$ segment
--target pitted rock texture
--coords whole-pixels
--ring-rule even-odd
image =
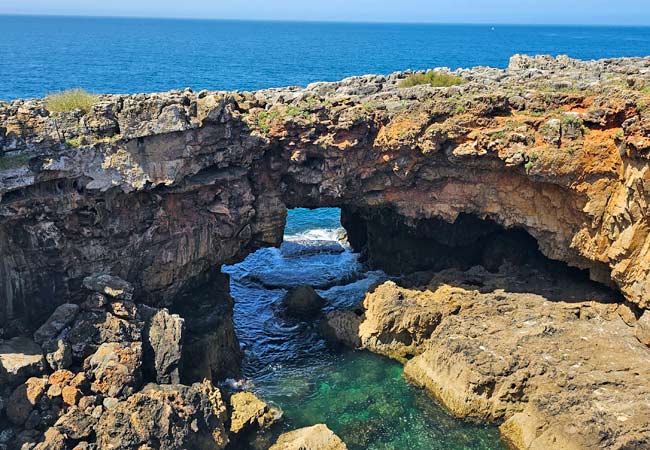
[[[247,93],[174,91],[160,94],[103,95],[90,111],[52,114],[41,100],[22,100],[0,104],[0,283],[0,324],[9,335],[43,322],[58,305],[77,298],[84,278],[92,274],[113,274],[134,284],[133,299],[165,307],[219,264],[235,262],[257,247],[280,244],[287,207],[343,206],[394,209],[403,222],[415,226],[422,219],[441,219],[452,224],[462,213],[488,218],[505,227],[521,227],[537,239],[544,255],[589,270],[593,279],[615,283],[630,301],[646,309],[650,295],[650,227],[648,215],[650,127],[650,58],[630,58],[583,62],[566,58],[515,56],[508,69],[474,68],[454,72],[468,83],[447,88],[424,86],[399,89],[398,84],[408,73],[350,78],[339,82]]]
[[[503,441],[513,450],[641,450],[650,447],[650,384],[650,349],[634,334],[639,322],[633,308],[618,304],[617,293],[587,281],[576,282],[529,267],[504,264],[496,274],[477,266],[466,271],[451,269],[434,274],[426,273],[413,274],[397,282],[385,282],[367,295],[364,301],[365,315],[358,331],[362,347],[405,362],[404,375],[413,383],[424,388],[455,416],[474,420],[503,422],[500,429]]]
[[[28,338],[17,337],[0,343],[0,361],[2,369],[0,381],[0,428],[3,432],[0,448],[4,450],[23,450],[27,448],[58,450],[109,448],[122,449],[151,448],[172,449],[191,448],[217,450],[225,447],[229,439],[227,428],[232,422],[219,391],[210,381],[211,372],[200,383],[192,383],[182,369],[185,335],[184,320],[167,310],[137,304],[124,299],[123,292],[132,292],[132,285],[115,277],[99,277],[120,288],[111,290],[107,296],[106,283],[84,283],[87,287],[100,292],[86,292],[86,300],[78,304],[62,304],[33,335],[43,348]],[[53,343],[70,351],[65,369],[51,364],[49,369],[45,365],[45,359],[51,363],[48,347]],[[260,400],[262,411],[250,411],[249,421],[265,426],[276,417]],[[235,372],[239,366],[237,352],[231,355],[233,366],[226,369]],[[228,352],[228,345],[212,350],[216,354]],[[223,336],[228,337],[228,329],[218,331]],[[238,437],[247,433],[239,430]]]
[[[269,450],[348,450],[344,442],[337,436],[324,424],[319,424],[309,427],[303,428],[282,434],[277,441]]]

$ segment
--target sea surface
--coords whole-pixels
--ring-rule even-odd
[[[650,54],[650,28],[625,27],[474,25],[429,25],[269,22],[103,18],[0,16],[0,100],[9,100],[24,97],[41,97],[51,92],[79,86],[96,93],[130,93],[163,91],[173,89],[249,90],[290,85],[303,86],[311,82],[336,80],[347,76],[446,66],[453,68],[480,65],[506,67],[510,56],[515,53],[566,55],[586,59],[620,56],[641,56]]]
[[[402,376],[403,368],[401,364],[371,353],[329,348],[318,331],[317,320],[306,322],[284,317],[279,304],[288,288],[305,284],[314,286],[319,294],[327,300],[326,310],[349,308],[360,302],[372,284],[388,279],[384,272],[366,270],[342,238],[339,209],[325,208],[316,210],[294,209],[289,211],[283,245],[279,248],[260,249],[241,263],[223,268],[231,277],[231,291],[236,301],[234,319],[237,333],[245,352],[243,380],[232,380],[240,387],[251,390],[283,411],[283,421],[273,429],[274,437],[285,431],[324,422],[344,440],[350,450],[503,450],[496,427],[465,422],[452,418],[424,392],[409,385]],[[256,448],[253,442],[241,444],[236,450],[252,450]]]

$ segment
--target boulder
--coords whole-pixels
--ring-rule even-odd
[[[73,359],[72,348],[70,344],[65,339],[58,339],[50,342],[46,346],[45,351],[47,352],[45,356],[48,363],[52,370],[58,370],[70,368]]]
[[[79,306],[74,304],[64,304],[59,306],[43,325],[34,333],[34,341],[40,345],[42,345],[49,341],[54,339],[68,326],[73,323],[79,310]]]
[[[0,341],[0,385],[5,383],[15,385],[20,383],[32,376],[36,376],[43,373],[45,365],[42,348],[31,339],[23,337],[17,337],[4,341]]]
[[[97,444],[98,448],[109,448],[113,450],[130,450],[136,448],[148,448],[153,442],[158,450],[175,450],[183,448],[197,450],[220,450],[226,447],[228,439],[224,425],[227,419],[226,409],[219,391],[207,381],[202,383],[196,383],[191,386],[177,385],[147,385],[143,390],[116,404],[102,415],[96,428]]]
[[[83,283],[84,287],[92,291],[100,293],[119,300],[132,300],[134,288],[131,284],[120,278],[105,274],[100,274],[84,278]]]
[[[290,289],[283,298],[281,302],[284,312],[290,316],[300,318],[309,318],[318,315],[325,304],[325,300],[317,294],[313,287],[309,286],[299,286]]]
[[[141,372],[142,358],[142,349],[140,343],[123,344],[117,343],[107,343],[101,345],[95,353],[84,361],[84,368],[92,382],[91,389],[95,393],[114,398],[127,397],[139,388],[142,378]]]
[[[94,353],[101,344],[110,342],[128,344],[132,342],[139,342],[142,338],[141,330],[143,326],[142,322],[135,320],[125,320],[105,311],[82,311],[78,316],[68,333],[66,335],[65,340],[71,347],[74,362],[81,362],[88,356]]]
[[[68,438],[76,441],[90,438],[95,428],[99,418],[76,407],[72,407],[69,411],[58,419],[54,426],[59,432]]]
[[[271,408],[251,392],[240,392],[231,396],[230,401],[231,415],[230,432],[237,434],[243,431],[246,432],[260,431],[268,428],[279,418],[280,412]]]
[[[303,428],[282,434],[275,443],[269,450],[347,450],[345,443],[337,436],[324,424],[320,424],[310,427]]]
[[[15,389],[9,398],[6,411],[7,418],[14,424],[18,426],[23,425],[44,393],[47,385],[47,379],[32,377]]]
[[[163,309],[154,313],[145,327],[143,335],[143,346],[145,366],[147,373],[160,384],[178,384],[180,380],[180,371],[184,326],[184,320],[176,314],[170,314],[168,310]]]

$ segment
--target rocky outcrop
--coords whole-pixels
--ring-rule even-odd
[[[573,279],[566,272],[551,273],[527,266],[504,264],[496,274],[477,266],[466,271],[451,269],[434,274],[426,273],[414,274],[398,282],[385,282],[367,295],[364,301],[365,315],[358,331],[362,347],[406,362],[404,374],[412,382],[428,391],[455,416],[474,420],[503,422],[501,429],[502,439],[513,449],[640,449],[650,446],[650,410],[646,400],[650,394],[649,377],[650,349],[634,335],[638,320],[628,307],[617,303],[619,294],[585,280]]]
[[[342,206],[365,209],[390,208],[401,223],[413,229],[427,219],[453,223],[464,213],[487,219],[507,228],[520,227],[536,238],[544,255],[590,271],[592,278],[617,285],[629,300],[645,308],[648,296],[648,112],[645,86],[650,80],[648,59],[621,59],[586,62],[566,59],[515,57],[509,69],[462,69],[455,72],[468,83],[448,88],[416,87],[399,89],[398,82],[409,74],[354,78],[335,83],[319,83],[304,89],[292,88],[243,93],[175,91],[163,94],[101,97],[90,112],[49,113],[41,100],[17,101],[0,105],[0,242],[4,251],[0,271],[3,325],[11,336],[30,324],[41,324],[58,305],[78,298],[83,279],[90,274],[111,274],[132,282],[134,300],[168,307],[181,292],[199,283],[214,267],[239,260],[255,247],[280,244],[286,207]]]
[[[271,425],[277,421],[281,414],[280,412],[273,408],[253,394],[249,392],[238,392],[231,396],[229,402],[231,410],[230,423],[230,432],[236,434],[244,432],[258,432],[268,429]]]
[[[45,362],[43,356],[43,350],[35,342],[28,338],[17,337],[0,343],[0,386],[5,384],[12,385],[17,384],[29,377],[43,372]]]
[[[257,416],[253,409],[238,408],[239,413],[231,418],[217,388],[207,379],[197,383],[186,382],[194,372],[189,364],[185,375],[183,362],[192,361],[184,358],[185,321],[167,310],[132,303],[124,293],[132,292],[132,285],[114,276],[92,276],[83,285],[96,292],[86,292],[86,299],[79,304],[61,304],[34,334],[35,339],[42,347],[30,339],[18,337],[0,343],[0,359],[3,369],[0,387],[0,428],[4,430],[0,442],[0,450],[29,448],[59,450],[106,448],[134,449],[154,446],[163,449],[195,448],[200,449],[223,449],[229,441],[229,427],[238,420],[246,428],[242,414],[250,412],[250,421],[268,426],[276,417],[264,403],[258,400],[263,407]],[[48,349],[56,344],[67,351],[65,360],[52,358]],[[237,361],[232,371],[240,367]],[[240,429],[237,434],[246,434]]]
[[[187,448],[202,450],[216,450],[225,448],[228,439],[224,424],[226,420],[226,409],[219,392],[207,382],[190,386],[174,385],[148,385],[142,391],[115,405],[104,414],[97,424],[97,443],[99,448],[127,449],[138,448],[156,443],[158,448],[168,450]]]
[[[282,434],[274,445],[268,450],[347,450],[347,447],[326,425],[321,424],[310,427],[303,428]]]

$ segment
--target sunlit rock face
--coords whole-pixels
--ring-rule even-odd
[[[650,59],[620,59],[586,62],[560,58],[516,56],[508,69],[475,68],[456,71],[467,83],[447,88],[397,86],[407,74],[357,77],[333,83],[246,93],[174,91],[160,94],[102,96],[88,113],[77,111],[55,114],[46,111],[42,100],[22,100],[0,104],[0,321],[7,335],[41,324],[59,304],[76,300],[84,276],[106,272],[133,283],[135,301],[164,306],[211,275],[222,264],[237,261],[256,248],[280,244],[287,207],[343,206],[377,212],[389,207],[398,225],[423,233],[422,220],[454,223],[465,214],[530,233],[546,256],[589,271],[593,279],[618,286],[628,300],[645,309],[650,295],[650,246],[648,214],[650,109],[645,108]]]

